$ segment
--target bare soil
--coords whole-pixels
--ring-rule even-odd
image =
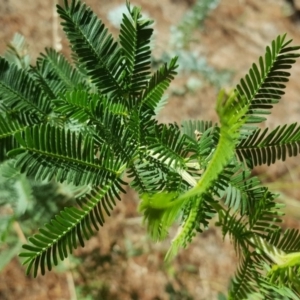
[[[163,260],[171,238],[163,243],[155,244],[148,239],[140,218],[136,211],[138,200],[136,195],[130,191],[118,205],[113,215],[97,235],[87,242],[86,247],[75,252],[75,256],[81,263],[75,262],[71,259],[64,263],[62,268],[35,279],[25,276],[25,271],[16,257],[0,274],[0,300],[41,300],[76,299],[73,293],[74,285],[82,291],[77,293],[77,299],[136,299],[153,300],[182,299],[216,299],[219,292],[226,292],[230,278],[234,273],[237,262],[236,256],[230,241],[226,238],[223,242],[221,232],[213,226],[205,233],[197,236],[187,250],[182,250],[171,265],[164,265]],[[279,34],[287,33],[288,37],[293,39],[295,45],[300,45],[300,21],[292,14],[285,0],[221,0],[219,5],[206,20],[204,28],[195,33],[195,41],[190,47],[207,58],[209,64],[217,70],[227,69],[233,71],[234,76],[226,88],[233,88],[238,80],[247,73],[253,62],[257,62],[259,56],[264,54],[265,47]],[[53,47],[57,42],[57,35],[62,38],[63,53],[70,55],[62,32],[55,29],[54,25],[56,21],[53,12],[53,1],[11,0],[0,0],[0,53],[4,52],[6,43],[10,41],[16,31],[24,35],[30,45],[33,61],[45,47]],[[299,227],[297,212],[300,198],[299,169],[299,158],[282,162],[268,168],[263,166],[254,170],[275,190],[281,192],[280,200],[287,202],[289,217],[285,221],[284,226]],[[214,86],[206,84],[196,92],[179,95],[171,92],[170,101],[160,116],[162,122],[173,122],[191,118],[196,119],[217,120],[214,108],[217,92]],[[154,1],[136,0],[132,3],[138,5],[155,21],[155,40],[154,53],[157,58],[165,51],[171,50],[169,45],[170,35],[170,26],[178,24],[184,14],[191,6],[190,1],[152,0]],[[299,121],[300,111],[300,62],[293,67],[284,99],[274,109],[266,125],[274,128],[280,124],[295,122]],[[109,22],[107,16],[109,11],[125,2],[118,0],[87,0],[87,2],[116,35],[117,31]],[[170,88],[171,91],[184,87],[189,75],[183,74],[178,76]]]

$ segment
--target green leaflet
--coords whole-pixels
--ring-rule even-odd
[[[194,201],[195,202],[190,210],[187,218],[183,224],[179,228],[175,237],[172,241],[172,242],[171,246],[166,255],[165,258],[166,261],[169,261],[176,256],[178,252],[180,247],[185,247],[188,241],[190,241],[190,240],[193,235],[195,224],[197,220],[197,215],[199,211],[199,206],[203,198],[201,196],[196,198]]]
[[[220,120],[220,136],[218,144],[208,165],[205,171],[196,185],[186,192],[177,196],[173,193],[161,192],[153,195],[147,194],[142,195],[142,201],[138,210],[144,213],[144,219],[148,224],[148,231],[152,238],[156,240],[163,239],[166,235],[167,230],[175,220],[187,201],[196,201],[193,206],[186,221],[182,225],[175,238],[173,239],[171,248],[167,254],[166,259],[170,259],[177,254],[179,246],[184,246],[190,235],[190,231],[195,227],[190,224],[194,223],[197,216],[197,211],[204,194],[208,192],[212,185],[224,168],[231,160],[234,155],[235,146],[239,138],[241,126],[245,123],[246,119],[244,116],[248,109],[248,103],[244,100],[237,101],[236,93],[234,92],[227,98],[222,90],[219,95],[216,110]]]
[[[152,238],[156,241],[162,240],[166,237],[168,232],[168,228],[173,224],[174,220],[178,214],[178,212],[181,208],[182,204],[180,201],[173,201],[177,197],[176,193],[158,193],[155,198],[148,194],[144,194],[138,210],[144,213],[144,221],[147,220],[148,222],[148,231]]]
[[[95,188],[83,198],[78,201],[80,207],[67,207],[54,217],[49,223],[45,224],[43,228],[40,228],[38,233],[29,238],[29,243],[22,246],[25,251],[18,255],[27,259],[22,264],[28,264],[27,269],[27,274],[29,274],[33,266],[33,277],[37,276],[39,267],[41,270],[41,274],[45,275],[45,269],[51,270],[53,266],[57,265],[59,256],[61,261],[76,249],[79,243],[84,248],[84,240],[88,240],[93,234],[95,230],[97,231],[105,222],[106,215],[110,216],[110,212],[116,204],[115,198],[119,197],[119,193],[118,186],[112,181],[104,186]]]
[[[248,106],[245,100],[238,102],[236,100],[236,94],[232,93],[224,103],[224,91],[221,91],[219,95],[216,110],[219,117],[221,126],[220,129],[220,138],[217,146],[211,160],[208,165],[208,166],[203,175],[195,187],[179,197],[180,200],[184,200],[193,196],[205,193],[210,187],[214,180],[216,180],[218,176],[226,165],[230,162],[234,154],[235,146],[240,134],[239,130],[246,120],[244,116],[247,111]]]

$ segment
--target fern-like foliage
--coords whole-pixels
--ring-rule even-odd
[[[46,116],[50,113],[50,103],[47,98],[43,91],[37,83],[31,78],[30,74],[19,68],[13,64],[9,64],[7,60],[3,58],[0,58],[0,70],[1,68],[0,80],[2,104],[6,106],[9,110],[19,110],[25,113],[34,114],[42,118]]]
[[[112,184],[99,188],[95,188],[91,194],[87,195],[81,205],[81,210],[74,207],[66,208],[53,218],[50,223],[45,224],[45,228],[40,228],[39,233],[28,239],[30,243],[22,247],[30,252],[22,252],[19,256],[28,258],[24,263],[29,263],[27,269],[28,275],[32,267],[34,268],[33,273],[36,277],[40,267],[41,274],[45,274],[45,266],[50,271],[53,265],[58,265],[58,257],[61,261],[68,256],[68,253],[72,253],[73,249],[76,249],[78,243],[84,248],[84,239],[88,239],[94,232],[91,226],[92,224],[95,230],[99,230],[99,225],[103,226],[105,221],[104,212],[109,215],[111,210],[115,204],[113,197],[117,196],[116,191],[112,189]]]
[[[186,247],[198,232],[202,232],[211,225],[210,221],[214,216],[224,235],[229,235],[241,262],[229,292],[229,299],[298,299],[300,295],[298,275],[300,250],[299,231],[295,229],[283,232],[281,228],[282,205],[275,201],[276,195],[263,186],[257,177],[251,175],[252,168],[257,165],[274,163],[279,159],[300,154],[300,130],[297,124],[279,126],[270,132],[256,127],[282,97],[289,74],[286,70],[291,68],[299,54],[284,35],[277,37],[257,64],[253,64],[246,76],[229,95],[221,91],[217,100],[218,125],[208,121],[187,121],[182,124],[159,124],[155,116],[165,101],[163,94],[176,74],[177,56],[151,73],[151,51],[152,21],[143,18],[140,9],[127,3],[128,13],[123,16],[119,38],[115,40],[91,9],[78,0],[64,0],[64,7],[58,6],[57,10],[63,21],[63,26],[73,52],[74,66],[52,48],[38,58],[34,67],[20,62],[18,47],[24,47],[24,41],[19,37],[19,43],[11,44],[8,59],[0,57],[0,163],[7,159],[15,169],[36,180],[54,180],[82,187],[89,191],[77,199],[77,206],[65,208],[31,238],[20,255],[25,258],[28,273],[43,274],[69,255],[79,245],[84,246],[85,241],[103,225],[127,184],[139,193],[141,200],[139,208],[150,236],[157,241],[167,237],[170,228],[176,220],[181,224],[166,256],[168,260],[174,258],[180,249]]]
[[[299,45],[295,47],[290,46],[292,40],[286,41],[286,35],[282,36],[278,36],[276,40],[272,41],[271,47],[267,46],[264,58],[260,56],[258,65],[254,63],[245,78],[240,80],[240,84],[237,85],[236,90],[240,98],[246,98],[249,104],[246,123],[258,123],[264,121],[265,117],[261,116],[269,113],[274,104],[278,103],[284,93],[285,85],[290,75],[288,71],[296,61],[295,59],[299,57],[299,53],[294,52],[300,49]]]
[[[96,185],[104,184],[109,180],[118,177],[119,168],[122,166],[122,160],[114,157],[108,145],[103,144],[98,152],[99,158],[94,155],[94,141],[87,135],[84,139],[82,134],[77,135],[69,130],[61,129],[48,125],[36,125],[31,128],[26,127],[23,138],[19,132],[14,136],[22,147],[10,151],[10,155],[19,154],[16,163],[16,167],[19,167],[23,173],[26,169],[26,174],[34,176],[38,180],[51,179],[54,175],[58,181],[64,181],[71,182],[76,185],[85,185],[89,184]]]
[[[0,139],[1,143],[0,156],[0,162],[4,161],[6,157],[8,151],[12,150],[15,146],[16,142],[14,138],[14,134],[21,132],[25,129],[26,125],[25,126],[21,124],[16,120],[12,119],[9,115],[0,114]]]
[[[121,25],[120,36],[120,43],[126,59],[126,67],[124,75],[124,80],[126,84],[126,90],[132,94],[139,94],[139,92],[145,89],[150,76],[151,74],[150,65],[151,52],[149,43],[153,32],[153,29],[149,27],[154,21],[143,19],[139,9],[135,6],[132,10],[127,3],[127,6],[130,16],[123,15],[123,21]],[[134,23],[131,22],[130,18],[134,19]]]
[[[83,65],[86,70],[87,74],[95,85],[99,88],[102,93],[114,92],[118,94],[125,92],[124,81],[122,80],[125,69],[124,58],[121,52],[121,49],[118,44],[113,38],[111,34],[108,34],[105,26],[92,11],[91,9],[84,4],[78,1],[71,1],[71,4],[64,0],[65,8],[58,6],[58,13],[63,20],[63,28],[70,42],[72,50],[75,52],[79,63]]]
[[[41,54],[41,56],[37,59],[36,66],[32,68],[32,74],[38,84],[51,99],[56,99],[61,92],[65,90],[70,90],[74,88],[84,81],[79,71],[71,66],[64,56],[57,52],[53,49],[45,49],[46,54]]]
[[[236,148],[237,154],[240,160],[244,160],[247,159],[251,161],[251,165],[254,166],[258,165],[265,164],[269,165],[275,163],[278,159],[285,161],[286,157],[297,156],[300,151],[300,126],[296,123],[292,123],[294,124],[279,126],[268,134],[268,127],[264,130],[258,129],[253,132],[250,136],[240,142]]]

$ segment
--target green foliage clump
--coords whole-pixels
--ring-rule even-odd
[[[156,117],[164,101],[163,95],[176,74],[177,56],[152,73],[150,43],[152,32],[152,21],[143,18],[139,8],[128,5],[128,15],[124,13],[118,42],[109,34],[105,26],[85,4],[75,0],[64,0],[64,7],[58,6],[57,11],[63,21],[62,25],[73,51],[73,65],[53,49],[48,49],[38,59],[35,66],[26,67],[15,54],[16,63],[0,57],[0,162],[12,163],[15,170],[37,180],[52,180],[77,186],[83,190],[77,200],[78,206],[66,207],[29,240],[20,256],[24,258],[28,274],[33,269],[33,275],[43,274],[69,255],[78,245],[82,245],[103,225],[128,184],[137,191],[141,199],[139,210],[143,215],[149,233],[154,240],[164,239],[175,220],[179,220],[180,227],[166,256],[167,260],[173,259],[180,249],[186,247],[197,233],[206,230],[214,216],[224,236],[230,235],[241,262],[229,290],[229,299],[299,299],[300,247],[299,230],[281,230],[282,206],[275,201],[276,195],[261,184],[258,178],[251,175],[251,168],[264,163],[269,165],[280,159],[300,154],[300,127],[296,124],[279,126],[269,133],[257,126],[264,121],[272,108],[281,99],[289,76],[288,70],[295,63],[300,47],[292,45],[285,35],[277,37],[257,64],[253,64],[249,72],[229,95],[221,90],[216,107],[220,124],[202,121],[188,121],[181,124],[160,124]]]

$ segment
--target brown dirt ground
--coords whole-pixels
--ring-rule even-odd
[[[88,242],[85,248],[76,251],[75,256],[82,260],[74,269],[72,259],[65,264],[70,271],[55,271],[37,279],[27,278],[18,260],[14,259],[0,274],[0,299],[7,300],[41,300],[76,299],[72,295],[72,286],[86,286],[86,293],[93,295],[94,299],[144,299],[217,299],[217,292],[226,292],[230,276],[234,273],[236,262],[234,251],[229,240],[222,241],[221,233],[213,227],[203,234],[195,238],[191,246],[186,250],[182,251],[171,265],[163,266],[163,260],[169,241],[158,244],[152,244],[145,235],[145,230],[136,211],[138,200],[135,194],[131,192],[119,204],[112,217],[108,219],[104,228]],[[232,69],[235,75],[230,86],[232,88],[264,51],[266,45],[279,34],[287,33],[289,38],[294,39],[294,44],[300,44],[300,23],[289,16],[288,8],[284,0],[221,0],[220,4],[206,20],[204,30],[195,34],[196,41],[191,47],[206,56],[210,64],[217,69]],[[34,59],[44,48],[53,46],[53,1],[11,0],[0,0],[0,53],[4,52],[6,43],[12,38],[14,32],[20,32],[26,37],[31,47],[31,52]],[[287,201],[290,217],[286,219],[285,226],[299,227],[297,207],[300,199],[298,158],[267,168],[262,166],[256,170],[274,190],[280,190],[282,194],[281,200]],[[173,96],[161,116],[161,121],[170,122],[191,118],[216,120],[214,109],[216,90],[211,86],[205,85],[198,93]],[[177,24],[189,6],[188,1],[155,0],[151,1],[137,0],[132,3],[141,6],[148,15],[155,20],[155,54],[158,58],[164,50],[168,50],[168,42],[170,38],[169,26]],[[300,111],[299,86],[300,62],[292,70],[292,75],[284,99],[274,110],[266,125],[273,128],[277,125],[299,121]],[[86,1],[115,33],[107,18],[107,12],[124,1],[118,0]],[[182,293],[174,298],[170,298],[165,290],[167,284],[172,284],[175,290]],[[177,78],[171,86],[171,90],[183,85],[186,79],[185,74]],[[63,38],[63,52],[67,54],[66,43]],[[86,295],[77,299],[89,299]]]

